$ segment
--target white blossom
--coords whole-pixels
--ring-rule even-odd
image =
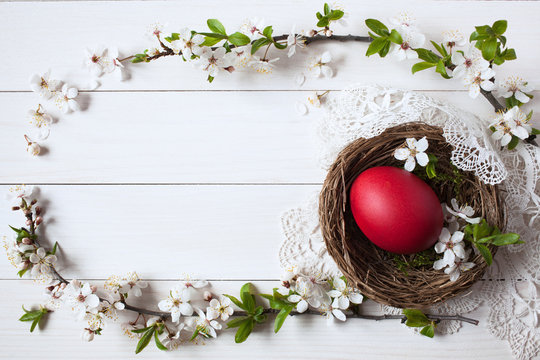
[[[147,282],[141,280],[136,272],[129,272],[126,277],[121,279],[119,283],[120,286],[119,291],[121,293],[130,296],[132,295],[139,298],[142,294],[142,290],[148,286]]]
[[[404,146],[397,148],[394,152],[394,157],[399,160],[406,161],[404,167],[406,171],[412,172],[415,168],[417,163],[421,166],[426,166],[429,161],[429,157],[425,152],[429,146],[426,137],[424,137],[417,141],[415,138],[407,138]]]
[[[318,108],[319,107],[321,106],[321,102],[320,100],[322,96],[316,92],[310,94],[307,99],[308,103],[313,106]]]
[[[158,22],[154,22],[148,26],[146,33],[149,38],[154,39],[156,38],[154,37],[160,37],[163,32],[165,25]]]
[[[323,304],[321,308],[322,314],[326,319],[331,320],[335,318],[341,321],[345,321],[346,317],[342,310],[339,307],[336,300],[331,304]]]
[[[31,155],[32,156],[37,156],[39,155],[41,151],[41,147],[37,143],[33,142],[31,142],[27,144],[27,153]]]
[[[11,203],[15,205],[20,205],[23,199],[27,202],[31,201],[31,197],[36,189],[33,185],[26,185],[22,184],[24,185],[19,185],[11,186],[6,194],[6,199]]]
[[[418,58],[418,53],[413,50],[423,46],[425,42],[425,35],[414,30],[407,28],[402,28],[399,32],[402,38],[402,43],[398,44],[392,43],[390,53],[394,56],[400,61],[407,59],[414,59]]]
[[[205,40],[203,35],[197,34],[192,35],[191,30],[187,28],[182,28],[179,33],[179,40],[173,40],[170,44],[170,46],[173,50],[175,54],[179,54],[181,52],[184,58],[189,61],[193,55],[199,56],[203,52],[203,48],[200,46]]]
[[[42,75],[36,74],[32,75],[30,79],[30,86],[31,90],[37,93],[41,96],[46,99],[50,99],[55,93],[60,83],[59,81],[50,78],[50,71],[48,71]]]
[[[531,84],[520,77],[516,76],[512,76],[507,78],[503,81],[496,81],[497,86],[496,95],[505,98],[509,98],[514,95],[516,99],[522,103],[527,103],[531,99],[526,95],[534,90],[534,88]]]
[[[288,57],[292,57],[296,52],[297,47],[301,49],[306,48],[305,41],[303,34],[298,34],[297,35],[296,30],[294,25],[290,33],[287,38],[288,53]]]
[[[95,332],[89,329],[86,328],[82,330],[81,336],[82,340],[88,342],[93,341]]]
[[[453,282],[458,279],[462,272],[467,271],[471,269],[475,266],[475,262],[466,262],[469,257],[471,250],[469,250],[465,253],[465,257],[463,259],[457,258],[455,259],[455,263],[446,268],[444,272],[450,276],[450,281]]]
[[[56,95],[56,103],[63,113],[67,113],[71,111],[76,111],[80,110],[80,106],[75,99],[78,95],[78,89],[74,87],[71,87],[67,84],[63,84],[61,93]]]
[[[451,207],[446,204],[444,204],[448,213],[463,219],[469,223],[473,224],[477,224],[481,221],[481,217],[473,218],[475,211],[471,206],[467,205],[460,206],[454,197],[451,201]]]
[[[27,116],[29,122],[37,131],[33,131],[32,137],[36,138],[39,140],[45,140],[49,136],[50,132],[50,128],[49,128],[53,121],[53,118],[42,110],[41,104],[39,104],[37,109],[32,109],[28,111]]]
[[[397,27],[411,31],[418,31],[418,29],[416,25],[416,19],[410,14],[406,12],[402,12],[397,16],[389,18],[389,22],[393,25]]]
[[[322,75],[327,78],[331,78],[333,75],[333,70],[328,64],[332,61],[332,57],[329,51],[324,51],[321,55],[314,57],[310,58],[308,62],[308,69],[314,77],[319,77]]]
[[[209,307],[207,307],[207,311],[208,319],[212,320],[214,319],[221,318],[222,321],[226,321],[235,312],[231,305],[231,301],[228,297],[220,296],[219,299],[211,299],[209,303]]]
[[[296,307],[297,311],[301,313],[306,311],[308,309],[308,305],[317,308],[321,306],[324,302],[328,302],[329,297],[321,286],[317,282],[315,279],[311,279],[304,277],[299,277],[295,283],[294,290],[296,293],[288,296],[288,302],[296,303]]]
[[[297,265],[289,265],[282,270],[282,275],[281,273],[280,279],[283,283],[285,281],[289,282],[295,278],[299,273],[299,269]]]
[[[191,316],[194,310],[190,303],[191,298],[188,289],[182,286],[176,286],[171,289],[168,298],[159,302],[158,306],[160,310],[165,311],[171,312],[171,318],[173,322],[178,322],[181,316],[182,315],[187,316]]]
[[[170,350],[174,350],[178,348],[182,343],[182,339],[180,338],[181,332],[184,328],[185,324],[181,322],[178,326],[177,331],[170,334],[164,338],[162,342],[164,346],[168,348]]]
[[[72,309],[78,319],[82,320],[85,316],[87,312],[97,312],[97,309],[100,303],[99,297],[95,294],[94,288],[88,283],[82,283],[74,278],[66,287],[64,291],[64,299],[66,302]]]
[[[480,93],[480,89],[487,91],[491,91],[495,89],[495,84],[490,80],[495,76],[495,72],[492,68],[487,68],[481,71],[472,72],[468,72],[463,79],[463,83],[468,87],[469,91],[469,96],[472,98],[476,98]]]
[[[443,32],[443,41],[442,39],[443,45],[444,45],[449,48],[452,49],[456,47],[462,47],[466,45],[467,41],[463,34],[458,30],[451,30]]]
[[[451,234],[448,228],[444,227],[439,235],[439,239],[434,248],[437,253],[444,253],[443,259],[438,260],[434,262],[433,269],[439,270],[446,266],[452,266],[455,264],[456,258],[464,259],[466,255],[463,242],[464,233],[460,231],[456,231]]]
[[[452,73],[454,78],[461,78],[471,73],[475,74],[482,71],[486,70],[489,66],[489,62],[483,58],[481,51],[472,44],[470,44],[468,48],[462,52],[458,51],[452,53],[451,59],[453,64],[456,65]]]
[[[200,57],[198,61],[199,66],[202,70],[207,71],[209,76],[216,77],[224,68],[228,66],[228,59],[224,57],[226,52],[225,48],[219,47],[214,50],[207,47],[205,47],[203,51],[200,53]]]
[[[252,59],[251,50],[251,46],[249,43],[248,45],[232,48],[230,52],[225,54],[226,62],[227,63],[235,67],[246,67]]]
[[[267,74],[271,73],[275,65],[273,63],[279,60],[279,58],[270,59],[264,58],[260,58],[256,55],[252,55],[250,62],[249,60],[249,65],[256,71],[263,74]]]
[[[107,49],[101,46],[96,48],[87,48],[85,51],[84,65],[92,75],[96,77],[100,77],[103,73],[111,71],[112,65],[112,60],[107,54]]]
[[[244,21],[240,28],[240,32],[248,36],[252,40],[262,37],[262,35],[261,34],[264,28],[264,19],[261,19],[256,17],[254,18],[248,19]]]
[[[506,146],[512,140],[512,136],[515,136],[523,140],[528,138],[532,131],[532,128],[526,115],[522,112],[518,106],[515,106],[504,113],[499,113],[494,122],[491,126],[495,128],[495,130],[492,135],[493,140],[500,140],[502,146]]]
[[[32,268],[31,273],[34,278],[37,278],[41,276],[48,276],[52,270],[51,268],[57,260],[56,256],[51,254],[47,254],[44,248],[41,247],[36,250],[36,252],[31,254],[29,258],[30,262],[33,264]]]
[[[341,278],[335,277],[332,282],[334,289],[330,290],[328,294],[330,297],[334,298],[334,301],[338,308],[344,310],[349,309],[350,303],[357,304],[361,304],[363,300],[363,296],[358,290],[348,286],[346,282]]]
[[[198,318],[190,318],[188,321],[188,327],[192,330],[197,332],[204,337],[209,338],[216,338],[217,335],[216,330],[220,330],[223,326],[217,321],[212,319],[200,309],[196,309],[197,315],[198,313]]]

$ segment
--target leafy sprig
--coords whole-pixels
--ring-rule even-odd
[[[485,60],[492,62],[497,65],[501,65],[508,60],[514,60],[517,58],[514,48],[506,48],[507,38],[503,35],[507,29],[507,20],[499,20],[494,22],[492,26],[486,25],[474,27],[476,29],[470,36],[470,42],[476,41],[475,46],[482,51],[482,55]]]
[[[142,334],[140,339],[136,346],[135,353],[137,354],[141,352],[150,342],[153,338],[157,348],[163,351],[169,350],[163,344],[158,337],[164,332],[164,322],[158,321],[153,324],[147,327],[140,329],[135,330],[131,330],[132,333]]]
[[[261,294],[262,297],[268,300],[271,308],[279,311],[275,319],[274,324],[274,332],[277,333],[280,329],[292,310],[296,308],[296,304],[291,302],[287,300],[287,296],[283,295],[279,293],[277,288],[274,288],[272,294]]]
[[[368,19],[364,22],[372,32],[369,32],[370,37],[374,40],[370,44],[366,52],[366,56],[370,56],[378,53],[380,57],[385,57],[388,53],[390,49],[392,43],[398,44],[402,44],[403,40],[399,32],[394,29],[390,30],[389,31],[388,27],[378,20],[374,19]]]
[[[25,313],[19,319],[19,321],[24,322],[31,322],[30,331],[32,333],[39,324],[44,317],[45,315],[49,313],[49,310],[42,306],[37,310],[32,310],[34,311],[26,310],[23,305],[22,308]]]
[[[232,320],[227,323],[227,328],[238,328],[235,337],[235,343],[243,343],[250,335],[255,325],[263,323],[266,321],[267,317],[264,313],[264,308],[261,306],[257,306],[255,296],[252,292],[252,283],[245,283],[240,290],[240,299],[237,298],[231,295],[223,294],[227,297],[237,306],[245,311],[246,315]]]
[[[404,309],[403,312],[406,318],[405,325],[411,327],[421,327],[420,334],[428,337],[433,338],[435,333],[435,329],[437,325],[436,321],[429,319],[422,311],[415,309]]]
[[[344,11],[337,9],[331,9],[331,8],[328,3],[325,3],[323,8],[323,12],[317,12],[316,15],[318,22],[317,21],[317,26],[323,28],[329,28],[331,22],[334,21],[341,19],[344,15]]]
[[[464,228],[465,240],[469,241],[478,251],[483,257],[487,264],[491,265],[493,261],[493,256],[488,246],[490,245],[497,246],[501,246],[525,243],[520,239],[520,235],[515,233],[502,233],[498,227],[489,225],[484,218],[480,223],[474,224],[469,224]]]

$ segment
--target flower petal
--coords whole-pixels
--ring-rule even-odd
[[[419,165],[425,167],[429,162],[429,158],[427,154],[423,152],[420,152],[416,154],[416,161],[417,161]]]

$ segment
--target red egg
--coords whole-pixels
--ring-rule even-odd
[[[401,254],[409,254],[419,252],[432,247],[437,241],[443,226],[443,214],[439,199],[432,189],[422,180],[415,175],[396,167],[382,166],[368,169],[360,174],[355,180],[350,190],[350,204],[355,221],[366,237],[379,247],[390,252]]]

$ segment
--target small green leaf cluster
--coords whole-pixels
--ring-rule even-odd
[[[284,322],[292,310],[296,308],[296,304],[292,303],[287,300],[287,296],[283,295],[279,293],[277,288],[274,288],[272,294],[261,294],[261,296],[268,300],[271,308],[279,311],[275,319],[274,326],[274,332],[277,333],[281,328]],[[290,289],[289,294],[290,295],[293,293]]]
[[[520,240],[520,235],[515,233],[502,233],[498,227],[489,225],[484,218],[478,224],[467,224],[464,230],[464,239],[470,242],[478,251],[481,254],[488,265],[492,265],[493,257],[488,245],[498,246],[502,246],[514,244],[520,244],[525,242]]]
[[[331,22],[334,21],[341,19],[344,15],[344,11],[336,9],[331,9],[331,8],[328,3],[325,3],[323,8],[323,12],[317,12],[316,15],[318,21],[317,24],[318,27],[327,28],[329,27]]]
[[[508,60],[514,60],[517,58],[514,48],[506,48],[507,38],[503,35],[507,29],[507,20],[499,20],[494,22],[492,26],[486,25],[474,27],[476,29],[470,36],[470,42],[476,41],[475,46],[482,51],[482,55],[485,60],[492,62],[497,65],[501,65]]]
[[[269,46],[273,45],[278,49],[282,50],[288,47],[287,46],[286,44],[282,44],[274,40],[273,35],[273,28],[272,26],[268,26],[263,29],[262,37],[256,40],[252,43],[251,52],[252,55],[256,53],[260,48],[267,45]]]
[[[137,344],[135,351],[136,354],[140,353],[143,349],[147,347],[153,337],[156,347],[161,350],[165,351],[169,350],[163,344],[158,337],[164,332],[164,324],[162,321],[158,321],[153,324],[147,327],[140,329],[135,330],[131,330],[132,333],[142,334],[138,343]]]
[[[49,310],[40,305],[40,309],[31,311],[27,310],[26,310],[23,305],[22,308],[25,313],[19,319],[19,321],[24,322],[31,322],[30,332],[33,332],[35,328],[39,325],[40,321],[43,319],[44,315],[49,313]]]
[[[225,40],[229,43],[237,46],[241,46],[246,45],[250,43],[250,39],[247,35],[237,32],[228,35],[224,26],[219,20],[215,19],[207,19],[207,26],[211,32],[198,32],[198,34],[205,36],[205,40],[202,44],[202,46],[213,46],[219,43],[220,41]]]
[[[148,49],[145,49],[143,53],[135,54],[133,59],[131,61],[132,63],[149,62],[150,60],[149,61]]]
[[[266,321],[267,317],[264,313],[264,308],[261,306],[257,306],[255,296],[252,292],[252,283],[245,283],[240,290],[240,299],[233,296],[224,294],[227,297],[237,306],[246,312],[246,316],[239,317],[232,320],[227,323],[227,328],[238,328],[235,337],[235,343],[241,343],[245,341],[251,333],[255,325],[263,323]]]
[[[434,320],[430,320],[422,311],[415,309],[404,309],[403,312],[406,318],[405,325],[411,327],[421,327],[420,334],[428,337],[433,338],[435,333],[435,329],[437,324]]]
[[[442,254],[437,254],[433,248],[431,248],[408,256],[402,255],[394,254],[392,259],[397,269],[407,276],[409,269],[418,269],[426,267],[432,268],[435,261],[442,258]]]
[[[378,20],[374,19],[368,19],[364,21],[366,25],[371,31],[368,33],[373,40],[370,44],[366,52],[366,56],[370,56],[378,53],[380,57],[385,57],[388,53],[390,49],[392,42],[400,46],[403,42],[401,35],[397,30],[393,29],[390,31],[387,26]]]

